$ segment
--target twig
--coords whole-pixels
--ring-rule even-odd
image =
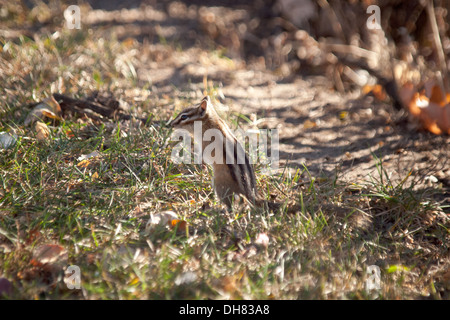
[[[82,114],[88,117],[101,121],[103,117],[111,119],[117,118],[121,120],[129,120],[135,118],[130,115],[121,113],[118,109],[118,105],[114,106],[109,105],[105,106],[98,103],[93,102],[85,100],[75,99],[58,93],[54,93],[53,96],[60,105],[63,112],[70,111],[77,113]],[[140,121],[144,124],[148,124],[147,118],[134,117]]]
[[[428,0],[426,9],[428,14],[433,34],[433,38],[439,62],[440,67],[442,71],[438,73],[438,77],[441,87],[443,93],[447,92],[448,85],[447,76],[447,69],[444,52],[442,47],[442,43],[440,38],[439,31],[437,23],[433,4],[433,0]]]
[[[345,31],[344,33],[342,25],[335,11],[328,2],[327,0],[319,0],[317,1],[319,5],[324,11],[328,11],[331,24],[333,30],[338,36],[341,35],[344,40],[346,40]]]
[[[60,105],[63,111],[70,110],[74,110],[74,105],[82,109],[89,109],[101,115],[109,118],[113,118],[115,113],[117,109],[113,109],[95,103],[89,102],[85,100],[74,99],[70,97],[60,94],[54,92],[53,96]]]
[[[341,53],[350,54],[351,54],[358,57],[369,59],[379,59],[379,54],[375,52],[368,50],[352,45],[339,44],[327,43],[321,42],[320,45],[322,47],[328,51],[332,51]]]

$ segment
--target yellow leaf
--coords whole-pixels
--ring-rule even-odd
[[[317,126],[317,123],[308,119],[306,120],[305,121],[303,125],[304,129],[308,129],[313,128]]]
[[[89,160],[83,160],[77,164],[78,167],[87,168],[89,166],[90,162]]]
[[[97,180],[99,176],[97,172],[96,172],[92,175],[91,179],[92,177],[92,181],[96,180],[96,178]]]

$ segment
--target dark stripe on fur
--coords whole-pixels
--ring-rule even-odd
[[[234,171],[233,169],[233,165],[231,164],[227,164],[229,171],[233,180],[237,183],[239,183],[236,176]]]

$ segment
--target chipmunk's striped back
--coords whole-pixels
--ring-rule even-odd
[[[214,174],[213,181],[213,185],[216,193],[221,200],[230,208],[232,204],[233,194],[243,194],[251,203],[255,203],[257,196],[256,181],[253,168],[245,151],[228,126],[219,116],[211,103],[210,99],[207,95],[199,105],[184,110],[169,124],[175,128],[187,129],[192,134],[194,134],[194,139],[202,139],[202,148],[203,160],[212,166]],[[210,157],[205,153],[205,149],[210,149],[211,143],[215,143],[221,146],[221,157]],[[220,141],[205,139],[207,131],[211,129],[217,130],[220,134],[213,136]],[[194,129],[196,120],[201,122],[201,137],[196,135]]]

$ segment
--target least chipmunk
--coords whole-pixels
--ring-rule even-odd
[[[203,161],[211,165],[213,170],[213,186],[216,193],[220,200],[230,209],[232,205],[234,194],[239,194],[243,195],[253,204],[259,206],[265,203],[258,195],[254,170],[244,149],[231,131],[225,121],[220,118],[211,102],[209,96],[205,96],[199,104],[193,107],[188,108],[179,113],[176,118],[169,123],[172,128],[184,129],[194,135],[194,139],[202,139],[202,147]],[[223,147],[221,156],[219,151],[219,155],[213,154],[212,158],[205,154],[205,150],[212,142],[219,144]],[[211,129],[216,129],[220,134],[213,136],[220,141],[205,140],[205,132]],[[194,125],[196,121],[201,121],[201,137],[195,136]],[[266,202],[271,209],[279,208],[278,204]]]

